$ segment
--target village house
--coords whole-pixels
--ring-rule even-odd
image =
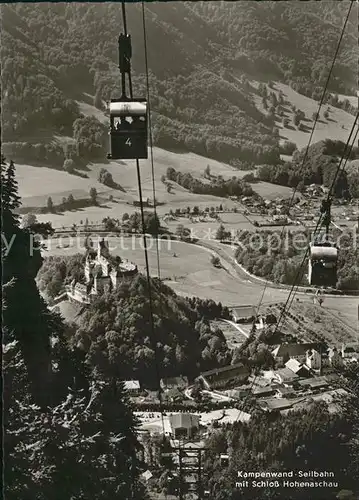
[[[277,370],[273,372],[274,376],[273,380],[278,382],[279,384],[287,386],[292,386],[299,378],[300,377],[291,370],[291,369],[287,368],[283,368]]]
[[[127,392],[132,396],[136,396],[140,395],[141,391],[141,389],[140,382],[137,380],[126,380],[128,381],[124,381],[124,387]]]
[[[297,360],[293,358],[291,358],[285,363],[285,367],[288,368],[300,377],[306,377],[310,376],[310,372],[308,366],[305,364],[301,363]]]
[[[254,396],[258,397],[267,397],[273,395],[275,392],[275,388],[270,385],[263,387],[255,387],[252,392]]]
[[[257,312],[255,306],[251,306],[249,305],[247,306],[242,306],[236,307],[232,309],[232,315],[233,321],[237,322],[251,322],[256,318],[257,314]]]
[[[295,392],[292,388],[283,386],[278,386],[275,391],[278,398],[290,398],[295,397]]]
[[[312,378],[299,381],[299,384],[304,387],[307,388],[314,390],[323,388],[328,387],[329,383],[325,377],[314,377]]]
[[[68,299],[71,301],[79,302],[85,304],[90,304],[90,300],[88,296],[90,292],[91,288],[87,285],[77,282],[73,279],[67,291]]]
[[[342,366],[343,364],[343,358],[341,352],[339,352],[335,347],[328,350],[328,357],[329,365],[332,366]]]
[[[239,388],[235,389],[232,389],[225,391],[225,394],[229,397],[234,399],[239,400],[246,396],[247,395],[247,391],[243,389]]]
[[[185,376],[177,376],[179,377],[175,377],[165,378],[160,380],[160,384],[161,388],[165,390],[176,389],[183,389],[187,388],[189,384],[188,382],[188,378]]]
[[[222,385],[229,382],[230,380],[234,380],[239,383],[240,383],[247,379],[250,373],[249,369],[241,363],[227,366],[226,367],[218,368],[202,373],[196,380],[202,382],[204,386],[208,389]]]
[[[148,207],[150,206],[150,202],[149,198],[143,198],[142,202],[143,206],[144,207]],[[133,205],[137,207],[140,207],[141,205],[141,200],[138,198],[133,200]]]
[[[291,408],[293,404],[292,400],[285,398],[274,397],[263,400],[261,400],[259,404],[264,411],[271,412],[283,411]]]
[[[313,343],[285,343],[280,345],[272,351],[272,355],[278,363],[283,364],[287,362],[291,358],[295,359],[301,363],[307,363],[307,355],[308,351],[315,349],[319,353],[323,350],[319,344]]]
[[[181,391],[177,388],[172,388],[174,389],[169,389],[165,394],[165,399],[170,402],[173,403],[177,403],[182,402],[185,398],[185,397],[182,391]]]
[[[346,361],[359,361],[359,343],[357,342],[352,342],[350,343],[342,344],[342,350],[341,348],[342,358]]]

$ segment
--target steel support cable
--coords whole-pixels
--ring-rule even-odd
[[[148,109],[149,131],[150,151],[151,163],[152,185],[153,201],[154,213],[156,221],[159,220],[157,216],[157,202],[156,198],[155,177],[153,150],[152,124],[151,111],[150,94],[149,77],[148,60],[147,39],[147,35],[145,15],[145,10],[144,1],[142,0],[142,17],[143,31],[144,43],[145,65],[146,77],[147,99]],[[160,279],[161,276],[160,271],[159,243],[158,238],[158,229],[156,229],[156,244],[157,264],[157,268],[158,278]]]
[[[342,156],[327,195],[327,201],[330,200],[331,196],[333,190],[340,171],[344,172],[348,159],[350,158],[351,152],[354,146],[358,133],[357,121],[359,116],[359,113],[357,113],[349,136]],[[290,308],[294,299],[295,294],[294,290],[295,286],[298,291],[299,284],[299,280],[306,260],[309,252],[309,248],[308,246],[304,255],[300,266],[297,273],[293,284],[290,290],[287,300],[278,320],[276,327],[275,332],[276,333],[285,314],[286,310]],[[321,214],[313,233],[313,237],[315,237],[321,225],[323,214]],[[345,156],[348,146],[349,148],[344,163],[342,170],[341,171],[341,166]],[[294,292],[293,298],[290,304],[289,303],[291,296]],[[351,137],[356,128],[356,132],[353,139]]]
[[[356,139],[358,135],[359,129],[357,128],[356,132],[351,145],[347,156],[344,163],[343,167],[341,171],[343,173],[345,170],[346,164],[347,162],[350,157],[351,152],[354,146]],[[329,200],[331,191],[334,189],[336,181],[340,172],[340,166],[342,162],[343,158],[344,157],[342,157],[337,170],[334,177],[330,188],[328,194],[327,200]],[[289,305],[288,306],[288,310],[289,310],[293,302],[295,294],[297,293],[299,287],[299,283],[297,283],[296,288],[297,289],[293,292],[293,296],[291,301]],[[315,236],[321,225],[321,223],[320,225],[321,219],[318,222],[313,234]],[[357,120],[359,115],[357,113],[357,116],[352,128],[351,133],[349,137],[348,142],[350,141],[350,137],[356,125],[355,124]],[[308,247],[304,258],[304,262],[307,256],[309,250]],[[304,265],[303,263],[302,261],[302,265]]]
[[[155,368],[158,388],[159,406],[160,406],[161,420],[163,435],[165,435],[165,431],[163,410],[162,391],[160,381],[160,374],[158,360],[158,352],[157,343],[155,337],[154,317],[153,306],[152,289],[149,264],[147,243],[144,212],[142,192],[141,174],[140,169],[139,160],[136,158],[136,164],[138,185],[140,204],[141,217],[143,242],[145,258],[145,262],[147,283],[149,303],[150,315],[151,334],[150,338],[155,358]],[[127,27],[125,3],[124,0],[122,0],[122,9],[124,33],[127,37]],[[128,74],[129,80],[130,99],[133,99],[133,94],[131,73]]]
[[[309,139],[303,158],[302,165],[302,169],[305,163],[314,133],[315,127],[319,118],[319,114],[324,101],[327,90],[332,73],[339,51],[342,40],[344,36],[345,31],[349,18],[351,11],[353,2],[351,1],[336,48],[328,75],[321,98]],[[260,308],[264,299],[265,293],[269,283],[266,280],[260,299],[259,303],[257,307],[256,316],[260,315],[259,314]],[[288,213],[294,202],[296,192],[297,192],[300,181],[295,187],[292,194],[289,204]],[[286,225],[283,225],[281,231],[280,236],[282,240]],[[251,387],[252,388],[254,384],[257,377],[254,377]],[[241,413],[237,416],[237,422],[241,414]]]
[[[324,88],[318,109],[306,149],[304,154],[302,163],[301,167],[303,169],[313,137],[315,128],[318,120],[320,111],[323,104],[326,93],[332,73],[340,47],[344,34],[351,10],[353,1],[351,2],[346,17],[337,46]],[[293,205],[300,181],[299,181],[293,190],[293,192],[289,203],[288,212]],[[266,282],[257,309],[257,315],[259,314],[259,310],[261,305],[264,298],[265,292],[268,286],[268,282]],[[286,225],[283,225],[281,231],[280,236],[282,240]]]

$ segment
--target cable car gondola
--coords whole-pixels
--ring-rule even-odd
[[[322,201],[321,212],[321,225],[325,227],[325,236],[322,238],[315,238],[314,242],[310,243],[309,250],[309,257],[308,280],[310,285],[336,288],[337,278],[338,247],[329,241],[329,227],[331,223],[331,199],[330,198]]]
[[[117,99],[111,99],[109,104],[110,126],[110,151],[107,156],[108,159],[132,159],[136,160],[148,158],[147,147],[147,100],[142,98],[134,98],[132,94],[131,65],[132,50],[131,43],[131,37],[126,31],[126,26],[125,33],[121,33],[118,38],[119,54],[119,67],[121,74],[121,85],[122,91],[121,98]],[[130,97],[126,96],[126,77],[127,75],[129,85]]]
[[[309,284],[315,286],[336,287],[337,279],[337,271],[338,249],[335,245],[327,242],[315,242],[310,244],[309,264],[308,275]]]
[[[147,144],[147,103],[146,99],[135,99],[121,98],[119,99],[111,99],[109,106],[110,122],[110,152],[107,156],[108,159],[148,159]]]

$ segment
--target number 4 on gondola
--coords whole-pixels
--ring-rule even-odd
[[[145,99],[138,99],[130,100],[122,98],[122,99],[112,99],[109,106],[110,116],[110,152],[107,156],[108,159],[148,159],[147,146],[147,103]]]

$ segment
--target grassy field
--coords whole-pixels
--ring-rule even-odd
[[[306,131],[301,131],[297,130],[293,123],[293,118],[294,114],[288,105],[284,106],[284,116],[290,120],[289,128],[284,128],[282,124],[282,118],[276,119],[276,125],[279,129],[281,141],[290,141],[295,143],[298,149],[306,147],[308,143],[313,124],[312,115],[318,111],[319,103],[297,92],[287,85],[275,81],[273,89],[267,89],[271,92],[273,92],[278,96],[280,89],[283,93],[284,99],[304,112],[306,117],[302,124],[306,127]],[[326,139],[347,141],[355,117],[341,109],[329,105],[325,105],[321,107],[320,118],[317,122],[311,143]],[[253,95],[256,105],[260,111],[264,111],[262,104],[262,98],[254,93]],[[324,119],[323,114],[326,109],[329,109],[329,119]],[[258,88],[258,82],[252,81],[251,83],[254,88]],[[352,96],[351,101],[357,101],[356,97]]]
[[[71,193],[77,198],[88,197],[90,188],[94,186],[98,192],[107,195],[114,192],[98,182],[94,179],[87,179],[72,175],[65,172],[44,167],[35,167],[28,165],[16,164],[16,176],[19,187],[19,195],[22,197],[22,206],[46,206],[47,197],[51,196],[54,203],[61,202],[63,196],[67,196]]]
[[[61,214],[44,215],[38,216],[39,220],[51,220],[55,227],[68,226],[74,223],[78,223],[86,217],[90,220],[96,222],[107,216],[121,219],[123,213],[133,211],[133,207],[128,205],[138,198],[137,178],[135,162],[131,161],[113,161],[108,163],[93,163],[88,166],[87,179],[56,170],[44,167],[40,168],[21,164],[17,166],[17,178],[19,186],[19,191],[24,207],[37,207],[46,206],[47,199],[50,195],[55,204],[61,202],[62,198],[72,194],[77,198],[87,197],[91,186],[96,188],[105,207],[93,207]],[[189,172],[196,177],[201,177],[208,163],[214,175],[221,175],[225,178],[229,178],[235,175],[241,176],[245,172],[239,172],[225,164],[190,153],[177,154],[154,147],[155,183],[156,197],[158,204],[158,213],[163,215],[173,209],[198,206],[203,209],[222,205],[230,209],[234,207],[241,208],[239,203],[225,198],[191,193],[173,182],[173,189],[170,194],[161,180],[162,175],[166,174],[167,168],[171,166],[183,172]],[[261,196],[271,199],[278,197],[290,197],[292,189],[261,182],[252,186]],[[152,186],[152,171],[150,159],[140,163],[143,197],[153,199]],[[112,175],[115,182],[121,186],[122,190],[110,189],[96,181],[101,168],[106,168]],[[109,195],[113,196],[114,202],[108,202]]]
[[[40,168],[27,165],[17,165],[17,177],[23,206],[28,208],[46,206],[47,199],[50,195],[55,204],[71,194],[76,198],[88,197],[89,189],[94,186],[99,194],[101,207],[93,207],[51,215],[41,215],[37,218],[42,221],[51,221],[54,227],[69,226],[74,223],[78,224],[86,218],[93,223],[99,223],[105,216],[121,218],[124,213],[133,211],[132,201],[138,198],[137,175],[134,161],[103,162],[90,164],[86,173],[88,179],[44,167]],[[170,194],[161,180],[162,175],[165,175],[168,167],[172,167],[182,172],[189,172],[195,177],[203,179],[203,173],[208,164],[213,175],[222,175],[225,179],[235,175],[241,177],[247,172],[238,171],[229,165],[191,153],[175,153],[154,147],[153,152],[154,159],[156,199],[160,204],[157,209],[160,216],[173,209],[198,206],[203,209],[207,207],[223,205],[229,208],[241,208],[239,204],[230,200],[211,196],[193,194],[173,182],[173,189]],[[330,138],[346,140],[353,117],[342,110],[331,107],[330,119],[321,121],[317,124],[312,143],[324,138]],[[274,90],[277,94],[281,88],[286,99],[304,111],[308,120],[306,124],[309,130],[312,125],[311,115],[317,110],[318,104],[314,101],[299,94],[284,84],[276,83]],[[253,185],[254,190],[267,199],[291,197],[292,189],[285,187],[261,182]],[[153,199],[151,161],[148,159],[140,162],[143,197]],[[93,96],[85,95],[78,102],[81,112],[88,116],[94,116],[102,122],[108,122],[104,113],[93,106]],[[309,133],[291,129],[283,129],[278,122],[282,139],[295,142],[299,148],[307,144]],[[97,181],[100,168],[106,168],[112,175],[115,182],[121,186],[121,190],[109,189]],[[241,228],[251,227],[250,222],[237,219],[232,223]],[[72,138],[56,136],[51,140],[59,143],[72,142]],[[292,113],[288,107],[287,115],[292,122]],[[261,98],[254,96],[258,101],[257,106],[261,108]],[[108,201],[110,195],[114,198],[114,202]],[[259,82],[252,82],[253,87],[257,86]],[[212,227],[207,224],[204,229]]]

